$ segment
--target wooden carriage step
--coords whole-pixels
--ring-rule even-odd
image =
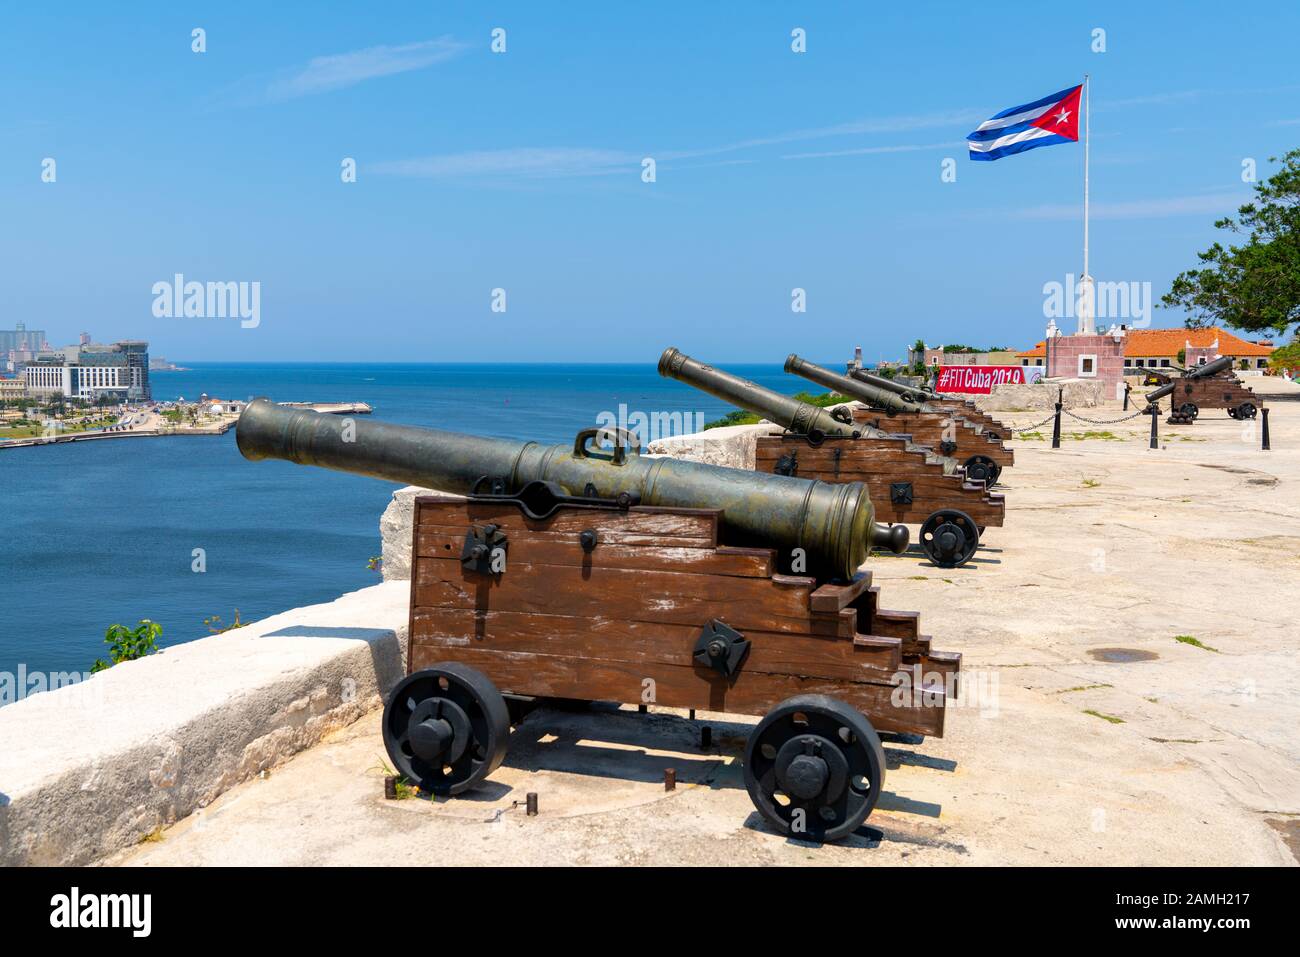
[[[859,602],[859,630],[870,634],[901,638],[906,642],[915,640],[919,635],[919,613],[911,611],[895,611],[879,608],[879,586],[874,586],[866,590]]]
[[[811,594],[810,607],[816,611],[838,611],[847,607],[859,598],[864,591],[871,587],[872,575],[870,571],[858,573],[850,583],[828,583],[820,586]]]
[[[1014,452],[1003,445],[1003,439],[986,428],[983,424],[970,421],[959,412],[898,413],[891,417],[875,409],[855,409],[853,414],[855,421],[874,428],[894,432],[906,433],[913,442],[938,451],[943,441],[948,438],[956,443],[956,450],[951,454],[960,461],[974,454],[984,455],[1002,467],[1014,465]]]
[[[960,667],[962,655],[956,652],[949,652],[929,651],[924,662],[927,670],[944,675],[948,692],[954,697],[960,693]]]

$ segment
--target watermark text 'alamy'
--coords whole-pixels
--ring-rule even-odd
[[[260,325],[260,281],[211,281],[204,283],[196,281],[185,281],[183,274],[177,273],[171,282],[165,280],[154,283],[152,287],[154,298],[152,310],[154,316],[160,318],[239,318],[242,329],[255,328]]]

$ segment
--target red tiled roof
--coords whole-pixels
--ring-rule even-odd
[[[1234,357],[1268,357],[1274,351],[1273,347],[1256,345],[1218,327],[1198,329],[1127,329],[1124,353],[1126,357],[1173,357],[1190,342],[1193,347],[1211,347],[1217,338],[1219,354]],[[1030,350],[1017,353],[1017,358],[1040,358],[1045,356],[1045,341],[1040,341]]]

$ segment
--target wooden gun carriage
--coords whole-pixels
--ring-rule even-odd
[[[955,689],[960,656],[932,652],[914,614],[885,611],[862,565],[873,546],[906,547],[906,529],[876,523],[868,489],[860,483],[828,483],[642,455],[622,430],[583,429],[570,444],[551,445],[376,422],[354,423],[256,398],[242,412],[237,430],[238,451],[249,460],[277,459],[466,494],[465,498],[422,497],[415,505],[407,676],[390,692],[381,722],[385,747],[399,773],[424,790],[453,796],[476,786],[503,763],[513,723],[544,699],[602,700],[764,715],[746,743],[743,770],[747,789],[763,817],[781,832],[818,839],[840,839],[861,825],[880,797],[886,768],[877,730],[941,735],[947,695]]]
[[[842,375],[792,353],[785,359],[784,370],[831,390],[831,394],[858,401],[858,407],[842,407],[840,411],[847,411],[851,420],[879,432],[908,435],[912,441],[961,462],[967,478],[992,485],[996,483],[1003,468],[1013,465],[1014,455],[1003,447],[1003,439],[957,412],[932,408],[921,396],[909,392],[898,383],[858,370],[854,376]],[[810,434],[811,429],[790,429]],[[823,428],[823,434],[835,434]]]
[[[926,398],[928,406],[960,416],[970,423],[981,426],[989,435],[1004,440],[1013,439],[1012,429],[987,413],[981,411],[973,400],[948,397]]]
[[[721,545],[718,510],[629,506],[602,499],[567,499],[546,516],[531,514],[522,499],[502,494],[456,499],[420,497],[415,504],[408,661],[410,672],[394,692],[384,715],[385,743],[402,773],[434,792],[457,794],[484,779],[504,761],[510,723],[543,698],[599,700],[765,716],[748,739],[744,760],[745,785],[762,816],[780,832],[827,840],[845,837],[867,817],[880,795],[886,769],[876,730],[942,736],[946,694],[954,692],[961,655],[932,651],[915,613],[885,611],[868,571],[842,584],[780,571],[775,549]],[[467,741],[453,757],[449,749],[457,734]],[[910,688],[911,674],[922,675],[923,688]]]
[[[920,525],[919,544],[937,566],[949,568],[965,564],[974,554],[986,527],[1002,527],[1006,508],[1003,495],[989,491],[985,482],[969,480],[961,468],[947,474],[942,461],[932,461],[925,448],[909,447],[908,437],[895,435],[850,437],[826,436],[811,441],[810,436],[788,433],[759,436],[756,443],[755,470],[835,482],[860,481],[867,485],[877,518],[895,523]]]
[[[881,376],[860,367],[849,369],[848,378],[894,394],[908,402],[921,403],[930,411],[941,411],[960,416],[972,424],[981,426],[990,434],[1003,440],[1012,439],[1012,429],[978,409],[974,401],[951,395],[938,393],[924,386],[913,386]],[[871,406],[884,408],[880,401],[872,401]],[[787,371],[799,371],[790,367],[791,359],[787,359]],[[843,394],[849,395],[854,393],[836,389]]]
[[[908,435],[914,443],[929,447],[941,455],[952,457],[961,462],[968,479],[993,485],[998,482],[1003,469],[1014,465],[1014,452],[1004,446],[1002,439],[983,426],[972,422],[957,412],[899,412],[889,413],[869,408],[855,408],[852,413],[855,421],[889,433]]]
[[[1198,378],[1180,378],[1172,380],[1173,391],[1169,396],[1171,404],[1171,420],[1178,419],[1177,424],[1189,424],[1197,419],[1202,409],[1226,409],[1230,418],[1244,421],[1256,418],[1259,409],[1263,404],[1263,400],[1231,373]]]

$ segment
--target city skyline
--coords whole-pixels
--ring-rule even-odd
[[[1119,6],[1086,13],[1040,10],[994,23],[980,10],[938,7],[923,27],[901,12],[836,5],[804,11],[567,10],[396,7],[381,19],[330,11],[186,9],[147,4],[125,12],[92,10],[74,23],[37,10],[11,14],[0,72],[13,84],[40,75],[0,130],[0,197],[10,210],[0,249],[14,268],[0,295],[0,326],[44,329],[54,347],[91,328],[99,340],[140,339],[176,361],[653,361],[666,343],[725,362],[777,362],[791,349],[822,357],[898,358],[912,340],[1030,348],[1044,333],[1044,287],[1081,272],[1082,145],[1069,145],[981,165],[967,161],[963,137],[994,112],[1091,77],[1092,268],[1097,280],[1149,285],[1156,298],[1217,238],[1212,223],[1251,197],[1246,164],[1263,180],[1300,130],[1300,87],[1283,67],[1291,30],[1260,31],[1210,4],[1194,4],[1196,17]],[[178,275],[203,284],[257,285],[260,315],[158,315],[156,287]],[[991,37],[1016,57],[970,57],[970,50]],[[1152,326],[1178,326],[1182,313],[1155,310]],[[956,182],[944,182],[944,159],[955,159]]]

